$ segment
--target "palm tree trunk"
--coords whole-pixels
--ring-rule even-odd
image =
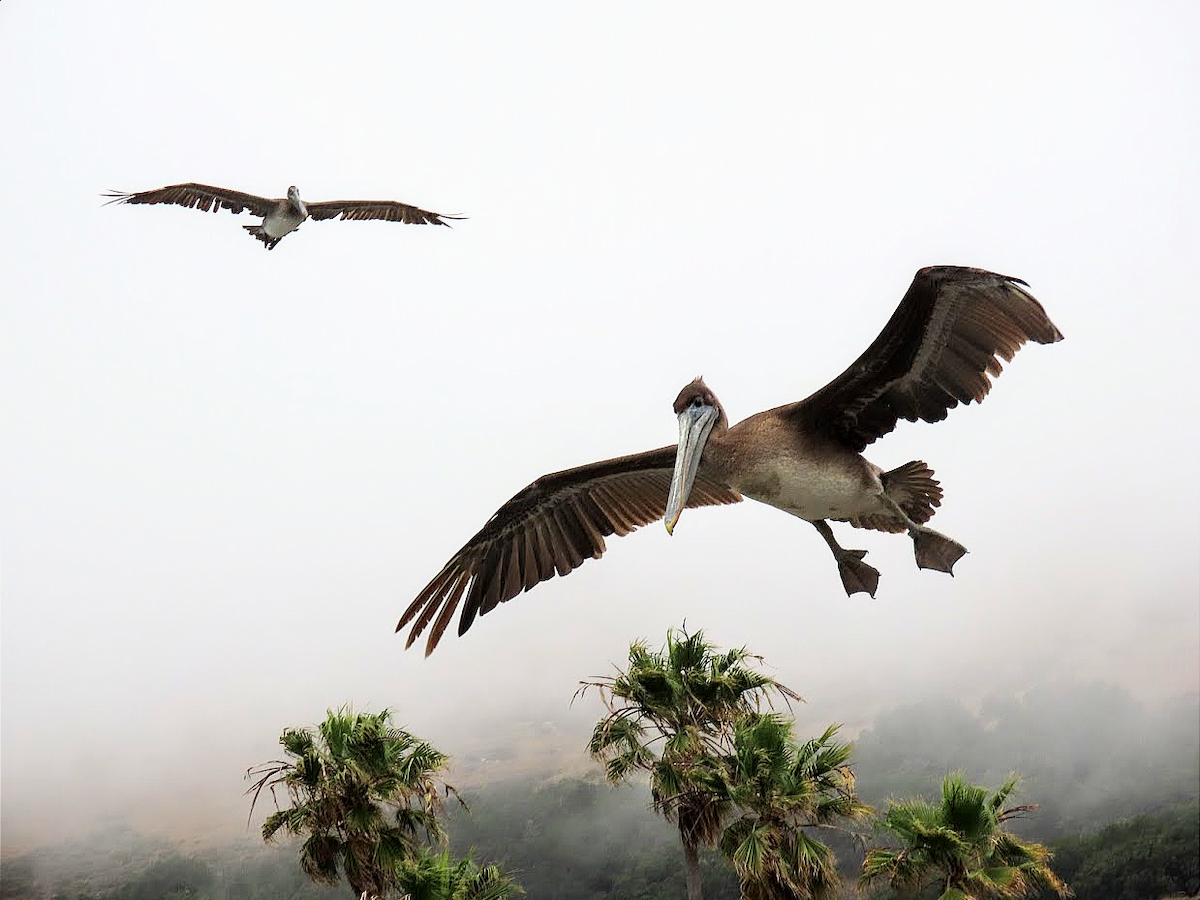
[[[683,846],[685,865],[685,877],[688,900],[703,900],[698,848],[696,844],[683,839]]]

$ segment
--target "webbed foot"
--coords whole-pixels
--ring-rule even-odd
[[[839,571],[847,596],[851,596],[857,592],[866,592],[873,598],[877,589],[880,575],[879,571],[862,561],[866,554],[865,550],[843,550],[835,555]]]
[[[916,562],[919,568],[936,570],[953,575],[953,565],[968,552],[961,544],[931,529],[910,532],[914,541]]]

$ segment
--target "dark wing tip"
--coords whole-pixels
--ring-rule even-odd
[[[976,267],[953,265],[935,265],[923,267],[917,271],[916,276],[928,278],[949,277],[965,280],[973,278],[988,280],[993,280],[997,279],[1026,287],[1030,286],[1027,282],[1017,277],[1000,274],[989,270]]]
[[[899,420],[938,422],[960,403],[982,402],[1002,369],[1000,360],[1010,361],[1026,340],[1047,345],[1064,339],[1024,280],[979,268],[941,265],[919,268],[908,291],[876,339],[848,369],[815,394],[791,407],[802,415],[805,427],[823,429],[859,452],[876,439],[892,430]]]
[[[344,221],[359,220],[377,220],[398,222],[404,224],[452,226],[447,220],[466,220],[466,216],[441,214],[398,201],[384,200],[333,200],[308,203],[309,216],[316,221],[339,219]]]
[[[1056,343],[1064,339],[1064,335],[1050,319],[1043,305],[1030,293],[1028,282],[1007,276],[996,276],[1003,280],[1010,289],[1016,291],[1029,306],[1034,314],[1021,316],[1021,324],[1025,329],[1028,339],[1040,344]]]
[[[425,606],[424,592],[404,611],[395,628],[395,633],[399,633],[413,618],[421,607]],[[414,633],[410,635],[408,644],[410,645],[416,632],[414,627]]]
[[[409,646],[437,613],[428,638],[426,655],[432,652],[461,604],[458,634],[462,637],[480,617],[547,580],[568,575],[588,559],[598,559],[606,552],[606,537],[625,535],[664,516],[673,462],[674,448],[668,447],[554,473],[539,478],[503,505],[423,590],[404,613],[397,630],[412,622]],[[698,477],[687,507],[736,503],[742,496],[724,485]]]
[[[1064,336],[1049,318],[1043,306],[1031,293],[1028,282],[1020,278],[975,267],[940,265],[921,268],[917,274],[918,278],[924,277],[934,282],[955,282],[965,285],[977,284],[984,288],[997,288],[1003,291],[1015,291],[1024,303],[1033,308],[1025,311],[1010,310],[1009,314],[1019,318],[1019,326],[1024,329],[1026,338],[1040,344],[1054,343],[1063,340]],[[935,283],[933,290],[937,290],[939,285]]]
[[[442,214],[419,209],[420,208],[413,208],[415,213],[412,222],[403,217],[400,221],[409,224],[429,224],[440,225],[446,227],[452,227],[449,220],[458,221],[465,220],[464,216]]]

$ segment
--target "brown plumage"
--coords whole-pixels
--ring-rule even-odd
[[[621,536],[663,517],[675,455],[675,447],[665,447],[543,476],[511,498],[443,568],[404,612],[396,631],[413,622],[406,646],[410,646],[440,610],[428,639],[427,654],[436,646],[461,600],[463,604],[458,633],[465,633],[477,616],[556,575],[566,575],[588,559],[599,559],[605,549],[605,536]],[[734,503],[742,499],[734,490],[699,479],[688,504],[693,507]]]
[[[344,220],[381,220],[398,222],[406,224],[424,224],[450,226],[446,220],[461,220],[465,217],[444,215],[427,211],[414,206],[393,201],[379,201],[352,200],[348,201],[326,201],[306,203],[310,218],[319,221],[339,217]]]
[[[289,187],[287,197],[271,199],[218,187],[195,183],[186,183],[138,193],[109,192],[103,195],[112,203],[149,204],[173,204],[206,212],[224,209],[236,214],[247,211],[264,218],[262,224],[242,226],[256,239],[262,241],[268,250],[273,249],[285,235],[297,229],[302,222],[309,218],[320,221],[335,218],[362,220],[373,219],[415,224],[450,225],[446,220],[457,220],[464,217],[438,214],[396,201],[327,201],[308,203],[301,200],[295,186]]]
[[[246,211],[265,218],[280,204],[288,202],[281,198],[271,199],[218,187],[195,183],[185,183],[137,193],[111,191],[101,195],[108,198],[108,203],[149,204],[173,204],[206,212],[224,209],[236,214]]]
[[[1008,362],[1028,339],[1043,344],[1059,341],[1063,337],[1019,279],[967,267],[938,266],[921,269],[889,321],[865,352],[837,378],[804,400],[787,406],[786,411],[804,430],[823,431],[858,452],[894,428],[898,420],[940,422],[958,403],[981,402],[991,389],[990,376],[998,376],[1002,369],[1001,358]]]
[[[938,481],[933,478],[934,472],[924,461],[911,461],[889,472],[883,473],[879,477],[885,491],[915,523],[924,524],[930,520],[941,503],[943,492]],[[906,530],[906,523],[892,515],[864,515],[835,521],[846,521],[854,527],[896,533]]]
[[[461,602],[460,635],[481,615],[554,575],[566,575],[586,559],[601,556],[607,535],[622,535],[665,516],[669,532],[685,508],[733,503],[748,496],[810,521],[832,549],[846,593],[875,593],[880,573],[862,561],[866,551],[844,549],[836,542],[827,519],[887,532],[907,531],[913,537],[917,566],[950,573],[966,548],[926,526],[944,496],[931,468],[916,460],[885,472],[859,455],[868,444],[892,430],[900,419],[940,422],[955,405],[984,399],[1001,367],[1025,342],[1052,343],[1063,337],[1019,280],[972,268],[944,266],[922,269],[878,337],[848,369],[805,400],[758,413],[732,426],[715,395],[700,378],[683,387],[672,406],[680,424],[679,445],[546,475],[515,495],[443,568],[404,612],[396,631],[412,623],[407,647],[432,623],[425,652],[432,652]]]

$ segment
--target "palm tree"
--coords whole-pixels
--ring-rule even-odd
[[[731,860],[741,879],[743,897],[747,900],[790,900],[797,897],[834,898],[839,880],[835,856],[829,847],[805,833],[805,827],[836,827],[834,823],[863,819],[871,810],[856,797],[854,776],[848,764],[852,746],[834,741],[839,726],[831,726],[818,738],[799,744],[792,737],[792,723],[775,714],[747,715],[736,724],[732,751],[712,785],[740,815],[724,827],[719,849]]]
[[[272,761],[249,770],[246,776],[256,779],[247,793],[253,793],[251,815],[263,789],[268,787],[276,801],[276,811],[267,817],[262,827],[263,841],[270,841],[280,832],[304,837],[301,853],[301,868],[316,882],[337,885],[343,872],[356,898],[364,892],[382,897],[397,884],[396,866],[404,860],[416,856],[421,846],[420,838],[440,840],[444,835],[436,817],[442,806],[439,788],[453,790],[436,779],[448,757],[406,731],[391,726],[389,709],[377,714],[356,713],[344,707],[330,712],[315,732],[309,728],[286,729],[279,739],[288,759]],[[285,793],[292,805],[280,810],[277,789]]]
[[[469,853],[465,859],[453,859],[448,850],[436,855],[423,849],[418,856],[401,861],[397,869],[397,885],[408,900],[506,900],[524,892],[512,877],[494,865],[481,868],[475,865]]]
[[[862,882],[884,877],[898,890],[917,891],[926,881],[939,880],[943,888],[939,900],[984,900],[991,897],[1006,900],[1030,896],[1045,887],[1064,897],[1072,893],[1048,866],[1052,853],[1042,844],[1024,841],[1003,828],[1005,822],[1037,807],[1028,806],[1004,807],[1019,781],[1012,777],[990,796],[986,788],[970,784],[961,773],[944,778],[941,801],[937,806],[920,799],[892,802],[880,826],[900,840],[901,849],[871,849],[863,864]]]
[[[619,784],[636,771],[648,771],[654,808],[678,826],[683,845],[688,900],[702,900],[698,848],[713,845],[719,836],[725,808],[707,783],[712,759],[727,749],[727,736],[736,717],[755,711],[776,692],[787,700],[800,699],[792,690],[754,669],[751,661],[762,661],[743,648],[722,652],[705,640],[702,630],[690,635],[685,629],[669,630],[663,650],[652,651],[643,640],[630,645],[627,668],[611,677],[582,682],[580,693],[597,688],[610,712],[596,725],[589,744],[590,755],[604,763],[608,781]]]

